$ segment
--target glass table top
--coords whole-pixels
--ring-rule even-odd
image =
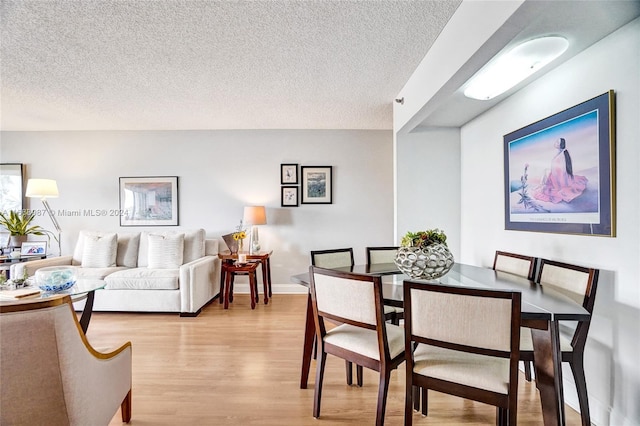
[[[84,299],[88,293],[96,290],[103,289],[106,285],[105,281],[101,280],[82,279],[77,281],[72,287],[64,291],[52,292],[47,292],[40,290],[36,285],[30,285],[21,288],[26,290],[31,289],[39,291],[41,292],[39,294],[16,299],[0,299],[0,303],[14,303],[24,301],[31,301],[39,299],[46,299],[48,298],[69,295],[74,302]],[[12,290],[6,290],[0,289],[0,297],[3,293],[7,294]]]

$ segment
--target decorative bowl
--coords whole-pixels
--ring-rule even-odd
[[[41,290],[49,292],[57,292],[69,289],[75,284],[76,280],[75,268],[67,266],[53,266],[51,267],[45,267],[37,270],[35,275],[36,283]]]
[[[455,259],[445,244],[434,244],[427,247],[400,247],[394,261],[399,270],[415,279],[433,280],[444,276],[452,267]]]

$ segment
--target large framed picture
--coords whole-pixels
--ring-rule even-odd
[[[178,176],[165,176],[163,177],[120,177],[120,226],[178,226]]]
[[[24,192],[23,183],[23,164],[17,163],[5,163],[0,165],[0,211],[6,212],[11,210],[18,211],[23,210],[24,206],[24,200],[23,196]]]
[[[610,91],[601,95],[510,133],[504,136],[505,229],[513,230],[604,236],[615,236],[615,115],[614,92]]]
[[[297,186],[281,186],[281,207],[296,207],[299,205],[298,188]]]
[[[286,185],[294,185],[298,184],[298,164],[281,164],[281,184]]]
[[[302,184],[302,204],[332,204],[332,166],[301,166]]]

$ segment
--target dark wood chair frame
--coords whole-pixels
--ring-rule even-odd
[[[309,270],[312,303],[316,330],[317,342],[319,342],[319,359],[316,372],[313,416],[317,419],[320,415],[322,389],[327,353],[357,364],[359,368],[363,366],[380,373],[380,378],[377,403],[376,426],[384,425],[384,418],[391,371],[397,368],[405,359],[404,352],[392,359],[389,352],[385,318],[383,310],[383,302],[381,276],[362,275],[311,266]],[[376,308],[376,326],[354,321],[350,319],[333,315],[318,310],[316,297],[314,273],[347,279],[373,283]],[[328,344],[324,342],[326,332],[325,320],[335,323],[348,324],[355,326],[377,331],[380,355],[380,360],[372,359],[361,354]]]
[[[534,280],[536,269],[539,261],[536,257],[509,252],[501,251],[496,251],[494,259],[493,268],[495,271],[498,261],[499,257],[508,257],[515,258],[523,260],[530,262],[530,266],[526,278],[532,281]],[[525,379],[530,382],[532,379],[532,362],[525,361],[524,364]]]
[[[350,265],[344,265],[347,266],[352,266],[356,263],[354,261],[353,248],[341,248],[337,249],[317,250],[311,252],[311,265],[316,267],[316,256],[322,256],[323,254],[342,253],[349,253],[350,257]],[[353,368],[351,362],[345,360],[345,366],[347,385],[353,385]],[[363,371],[362,366],[356,365],[356,382],[359,387],[362,387],[363,383]],[[314,349],[313,353],[314,359],[317,359],[317,335],[314,339]]]
[[[502,291],[455,287],[406,281],[404,282],[405,324],[406,390],[404,424],[408,426],[412,425],[412,419],[416,389],[422,389],[422,414],[426,416],[428,411],[428,402],[427,393],[428,389],[497,406],[496,425],[517,425],[517,400],[521,310],[521,294],[517,292]],[[411,289],[436,291],[444,293],[510,299],[512,304],[511,329],[511,351],[507,352],[467,346],[425,338],[412,334]],[[414,367],[413,352],[419,343],[472,353],[509,358],[510,362],[510,377],[509,390],[507,395],[421,375],[413,372]]]
[[[316,267],[316,256],[325,254],[342,253],[349,253],[350,257],[350,265],[344,265],[347,266],[355,266],[354,257],[352,248],[341,248],[337,249],[332,249],[311,251],[311,264]],[[347,384],[352,386],[353,382],[353,367],[351,362],[345,361]],[[363,385],[363,371],[362,366],[356,364],[356,380],[357,386],[362,387]],[[385,315],[386,319],[396,325],[398,325],[398,321],[396,312],[392,312]],[[317,354],[314,350],[314,359],[317,359]]]
[[[396,251],[400,248],[397,246],[374,246],[372,247],[366,247],[366,262],[367,266],[372,265],[371,257],[371,253],[377,251]],[[395,325],[399,325],[399,321],[404,318],[404,311],[398,312],[397,309],[393,315],[387,315],[388,319]]]
[[[584,367],[584,351],[590,325],[590,321],[580,321],[577,326],[571,341],[572,351],[562,351],[561,356],[562,362],[566,362],[570,364],[571,369],[574,379],[578,396],[581,416],[583,426],[591,426],[590,414]],[[588,274],[588,281],[582,305],[589,313],[593,313],[599,274],[599,270],[545,259],[540,259],[540,263],[538,273],[536,278],[536,282],[540,283],[544,267],[548,265],[579,271]],[[533,351],[520,351],[520,358],[526,365],[534,362]]]

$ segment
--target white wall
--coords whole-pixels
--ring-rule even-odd
[[[640,290],[640,144],[640,20],[637,19],[496,106],[461,129],[462,201],[461,232],[462,236],[460,261],[490,267],[496,248],[600,268],[602,272],[585,357],[592,421],[599,425],[636,425],[640,424]],[[504,231],[503,168],[503,135],[610,90],[616,91],[617,161],[617,237],[613,238],[509,231]],[[578,406],[570,370],[564,370],[566,400],[573,406]]]
[[[119,209],[119,177],[148,176],[179,176],[179,228],[204,228],[211,239],[233,231],[242,217],[244,205],[261,204],[266,206],[268,224],[260,227],[260,237],[263,249],[273,249],[272,274],[275,291],[294,291],[302,288],[290,283],[289,276],[308,270],[309,250],[353,246],[357,263],[364,263],[366,245],[389,245],[393,243],[393,206],[392,133],[388,131],[317,131],[311,130],[229,131],[64,132],[1,132],[0,161],[4,163],[15,162],[26,164],[27,177],[57,179],[61,197],[48,201],[54,210],[78,210]],[[296,208],[280,208],[280,163],[295,163],[308,166],[333,166],[333,205],[301,205]],[[94,217],[83,214],[79,217],[57,216],[63,230],[62,249],[64,254],[71,254],[80,229],[127,231],[141,228],[121,227],[117,216]],[[45,213],[37,222],[47,229],[54,229]],[[30,200],[30,207],[43,213],[41,201]]]
[[[396,171],[397,187],[396,191],[397,203],[397,234],[400,238],[408,231],[414,232],[434,228],[442,229],[447,234],[447,244],[455,259],[459,259],[460,247],[460,134],[459,129],[434,129],[398,136],[396,142],[396,154],[398,166]]]

